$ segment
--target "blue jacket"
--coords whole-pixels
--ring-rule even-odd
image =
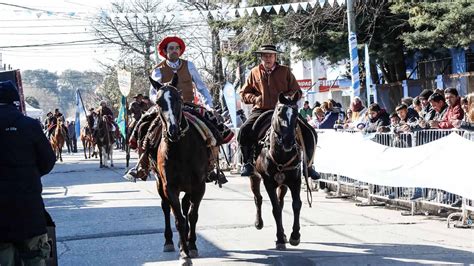
[[[0,105],[0,220],[0,242],[7,242],[20,241],[46,233],[46,226],[43,200],[41,196],[42,190],[41,177],[51,171],[55,163],[55,155],[49,143],[44,134],[38,121],[25,116],[13,105]]]
[[[325,117],[321,123],[319,125],[319,129],[333,129],[335,124],[338,119],[339,115],[339,113],[332,111],[328,111],[327,113],[326,111]]]

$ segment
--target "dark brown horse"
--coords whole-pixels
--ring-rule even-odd
[[[198,257],[198,250],[196,244],[196,225],[198,218],[198,210],[206,188],[205,180],[209,169],[209,156],[206,144],[196,129],[189,125],[182,112],[183,102],[181,96],[175,87],[178,78],[175,76],[171,85],[163,85],[151,79],[152,84],[157,90],[157,104],[159,108],[159,115],[162,125],[162,135],[157,154],[157,172],[159,177],[157,181],[157,188],[162,201],[162,207],[165,218],[165,252],[174,251],[170,221],[170,207],[174,214],[179,237],[180,258],[183,265],[192,265],[191,257]],[[179,198],[180,192],[185,192],[181,204]]]
[[[297,121],[298,113],[297,106],[298,94],[288,98],[280,94],[278,103],[273,113],[270,129],[265,139],[263,146],[259,147],[260,151],[256,161],[256,172],[251,178],[251,185],[255,200],[257,211],[257,215],[255,225],[257,229],[261,229],[263,225],[261,214],[262,197],[260,193],[260,184],[262,179],[272,205],[274,218],[276,222],[277,232],[276,249],[286,249],[286,239],[282,222],[282,211],[284,203],[284,197],[288,189],[291,191],[293,212],[294,216],[293,231],[289,240],[290,244],[295,246],[299,244],[300,240],[300,226],[299,219],[302,203],[300,198],[301,184],[301,149],[296,140]]]
[[[59,159],[62,163],[62,148],[63,148],[66,136],[66,133],[64,129],[63,122],[62,118],[58,118],[56,126],[53,134],[50,141],[53,151],[55,151],[56,156],[56,160],[58,160]]]
[[[113,145],[115,140],[114,137],[115,134],[113,133],[109,119],[106,115],[102,116],[98,116],[95,118],[94,133],[94,138],[96,142],[99,151],[100,163],[100,168],[107,167],[107,161],[110,160],[110,166],[114,168],[113,159]]]

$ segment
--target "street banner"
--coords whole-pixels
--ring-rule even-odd
[[[117,119],[117,123],[121,134],[125,139],[126,137],[126,123],[125,118],[126,110],[126,98],[127,97],[123,96],[121,98],[121,103],[118,116]]]
[[[301,90],[307,90],[311,89],[311,88],[313,84],[312,85],[312,80],[310,79],[304,79],[300,80],[297,80],[298,84],[299,85]]]
[[[83,106],[81,102],[81,98],[79,92],[79,90],[76,90],[76,103],[75,120],[75,128],[76,138],[79,138],[80,134],[81,127],[80,124],[80,117],[81,107]]]
[[[117,69],[117,75],[119,88],[120,90],[122,95],[126,97],[129,95],[131,87],[131,72],[127,71],[123,69]]]
[[[233,85],[231,83],[227,82],[224,87],[223,90],[224,98],[226,102],[230,117],[234,128],[237,128],[237,121],[236,96],[235,89]]]

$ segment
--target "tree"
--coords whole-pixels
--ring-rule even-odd
[[[178,30],[180,26],[173,23],[174,19],[169,19],[169,16],[165,16],[169,11],[165,5],[164,7],[161,0],[138,0],[131,2],[112,2],[112,8],[106,12],[116,16],[109,16],[99,15],[95,20],[93,26],[96,36],[105,44],[119,45],[121,49],[122,64],[132,59],[136,63],[139,59],[142,63],[142,72],[145,77],[151,72],[153,64],[152,56],[155,52],[155,48],[157,40],[174,31]],[[119,18],[118,14],[136,14],[132,17],[122,16]]]
[[[22,80],[23,84],[36,88],[44,89],[52,92],[53,93],[58,93],[58,78],[59,78],[57,74],[44,69],[37,69],[35,70],[28,70],[22,71]]]
[[[372,57],[382,70],[384,79],[388,82],[400,81],[406,79],[406,69],[404,61],[404,46],[400,37],[403,32],[409,29],[407,14],[395,14],[390,11],[391,2],[380,0],[367,2],[360,1],[355,5],[356,13],[356,23],[358,44],[368,43]],[[334,63],[340,60],[349,58],[346,6],[332,6],[327,5],[323,8],[315,8],[311,11],[292,14],[285,17],[286,23],[285,37],[300,48],[299,58],[311,59],[320,56]],[[379,75],[371,75],[375,78]]]
[[[41,108],[40,107],[40,105],[38,101],[35,97],[31,96],[26,96],[25,99],[26,102],[31,106],[37,109]]]
[[[467,47],[473,43],[474,39],[474,26],[473,22],[474,14],[474,3],[469,1],[456,1],[456,3],[394,3],[389,7],[392,13],[409,17],[407,21],[411,28],[410,30],[403,33],[400,38],[408,49],[432,49],[462,47]]]

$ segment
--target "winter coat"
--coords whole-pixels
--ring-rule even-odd
[[[9,242],[20,241],[46,233],[46,226],[43,200],[41,196],[42,190],[41,177],[51,171],[55,163],[55,156],[50,144],[43,133],[39,124],[36,120],[25,116],[13,105],[0,105],[0,145],[1,149],[0,156],[0,242]]]
[[[243,102],[247,104],[252,104],[254,109],[258,109],[267,110],[274,109],[278,101],[279,94],[282,93],[286,96],[292,95],[297,92],[299,99],[302,94],[300,87],[296,79],[287,66],[276,64],[275,69],[269,73],[267,73],[262,65],[257,66],[253,68],[245,83],[240,90],[240,95]]]
[[[333,129],[335,124],[339,117],[339,113],[337,112],[331,111],[327,111],[325,114],[325,118],[321,122],[319,125],[319,129]]]
[[[447,110],[443,120],[439,122],[439,123],[438,127],[442,129],[449,129],[454,127],[452,123],[453,120],[462,120],[464,117],[464,112],[460,104],[460,100],[459,98],[453,106],[449,106]]]
[[[376,118],[369,119],[369,120],[363,130],[365,133],[369,133],[376,132],[379,127],[383,127],[391,125],[390,124],[390,119],[388,114],[383,108],[379,113]]]

